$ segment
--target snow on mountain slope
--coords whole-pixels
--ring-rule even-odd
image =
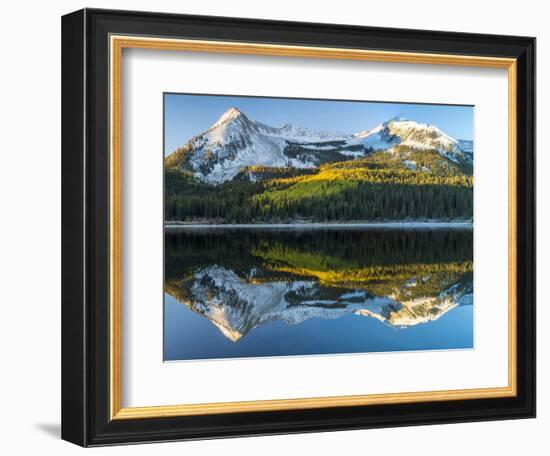
[[[288,141],[299,143],[318,143],[336,141],[344,141],[350,139],[352,135],[347,135],[339,133],[326,131],[318,131],[288,123],[279,129],[276,129],[275,134],[283,138]]]
[[[192,279],[168,285],[166,291],[179,301],[208,319],[230,340],[236,341],[258,326],[277,320],[289,324],[298,324],[311,318],[334,319],[351,314],[372,317],[398,328],[404,328],[435,320],[454,307],[463,304],[462,300],[473,291],[471,283],[458,283],[436,295],[408,301],[404,301],[392,296],[375,296],[363,290],[346,289],[338,290],[324,287],[314,280],[307,279],[291,281],[276,280],[269,282],[256,282],[244,279],[232,270],[221,266],[216,265],[206,267],[196,272]],[[252,270],[247,276],[254,277]]]
[[[417,150],[437,150],[440,154],[456,163],[463,162],[472,164],[472,157],[462,151],[457,140],[448,135],[435,126],[416,122],[403,118],[394,118],[370,130],[356,134],[355,140],[361,142],[365,148],[370,148],[374,150],[390,150],[395,146],[403,146]]]
[[[172,155],[181,157],[179,165],[193,172],[196,178],[206,183],[217,184],[233,179],[242,169],[250,166],[312,168],[320,165],[327,156],[331,161],[357,159],[373,151],[390,151],[397,146],[403,146],[417,150],[436,150],[444,157],[458,163],[472,164],[472,154],[463,152],[460,147],[458,141],[443,132],[437,127],[401,118],[393,119],[369,130],[351,135],[315,130],[290,124],[277,128],[249,119],[244,113],[233,107],[227,111],[205,132],[192,138]]]
[[[282,153],[283,144],[282,140],[272,135],[268,129],[249,120],[246,116],[236,109],[232,108],[222,115],[218,121],[206,132],[191,139],[192,153],[189,163],[196,176],[203,181],[211,183],[223,182],[232,179],[242,167],[253,165],[275,166],[279,167],[287,165],[287,159]]]
[[[362,144],[366,149],[381,150],[386,150],[399,143],[399,138],[392,136],[386,124],[381,124],[374,128],[355,134],[356,142]]]
[[[316,143],[330,141],[342,141],[348,136],[321,131],[316,131],[306,128],[287,124],[280,128],[275,128],[249,119],[246,115],[235,108],[230,108],[205,132],[191,139],[188,144],[191,151],[188,163],[197,178],[207,183],[218,183],[233,179],[244,167],[251,166],[311,168],[317,165],[314,155],[304,160],[296,160],[285,155],[284,150],[289,143]]]

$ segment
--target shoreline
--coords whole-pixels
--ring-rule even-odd
[[[412,221],[408,222],[329,222],[307,223],[280,223],[232,224],[219,224],[164,222],[165,229],[184,229],[188,228],[197,229],[284,229],[303,229],[336,228],[404,228],[408,229],[423,228],[458,229],[473,229],[473,222],[448,222],[426,221]]]

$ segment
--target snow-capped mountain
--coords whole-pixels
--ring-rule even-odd
[[[463,151],[457,141],[434,126],[400,118],[392,119],[370,130],[354,134],[346,134],[315,130],[290,124],[277,128],[250,119],[235,107],[228,110],[205,132],[192,138],[184,145],[166,158],[166,165],[190,171],[201,181],[212,184],[218,184],[232,179],[249,166],[272,167],[315,168],[323,163],[361,158],[374,151],[392,151],[397,145],[411,149],[437,151],[442,157],[457,163],[472,164],[472,155]]]
[[[252,166],[311,168],[316,166],[315,156],[298,159],[285,154],[285,150],[289,144],[303,144],[345,140],[348,136],[321,131],[316,131],[303,127],[287,124],[280,128],[275,128],[256,121],[251,120],[243,113],[235,108],[230,108],[205,132],[192,138],[183,148],[187,153],[182,156],[184,163],[195,175],[200,180],[209,183],[218,183],[233,179],[243,169]],[[179,150],[174,153],[178,154]]]
[[[405,118],[394,118],[370,130],[356,134],[355,136],[360,143],[366,148],[377,150],[388,150],[395,146],[401,146],[416,150],[437,150],[442,156],[451,160],[456,163],[464,162],[471,163],[473,158],[464,152],[460,146],[459,141],[448,135],[435,126],[422,123],[418,123]]]
[[[276,280],[263,282],[253,280],[254,271],[250,271],[247,278],[240,277],[232,270],[221,266],[216,265],[206,267],[196,272],[192,279],[166,284],[166,291],[176,299],[185,304],[192,310],[206,317],[230,340],[236,341],[258,326],[278,320],[288,324],[298,324],[310,318],[334,319],[350,314],[371,317],[397,328],[404,328],[435,320],[456,306],[472,304],[472,283],[459,281],[436,295],[407,300],[399,299],[395,296],[375,296],[362,289],[340,289],[324,287],[314,280],[307,279],[291,281]]]

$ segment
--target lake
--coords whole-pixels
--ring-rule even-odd
[[[164,361],[277,356],[334,354],[473,348],[473,233],[471,229],[449,228],[362,227],[350,226],[273,228],[187,227],[165,230],[164,336]]]

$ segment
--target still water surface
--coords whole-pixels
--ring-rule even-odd
[[[473,348],[473,237],[470,229],[389,229],[352,227],[304,229],[184,228],[166,231],[165,250],[164,357],[165,361],[244,357],[354,353]]]

